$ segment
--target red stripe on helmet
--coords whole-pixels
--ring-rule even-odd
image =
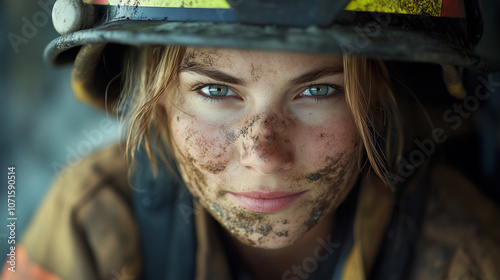
[[[109,1],[107,0],[92,0],[92,3],[95,4],[102,4],[107,5]]]
[[[441,16],[444,17],[449,17],[464,18],[466,17],[465,10],[463,2],[463,0],[442,0],[442,5]]]

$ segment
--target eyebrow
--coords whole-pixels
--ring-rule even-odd
[[[191,63],[190,65],[181,67],[179,72],[193,72],[210,78],[219,81],[227,83],[237,85],[244,86],[247,84],[244,80],[214,69],[209,69],[203,65]],[[343,66],[337,66],[335,67],[329,67],[311,71],[298,77],[291,80],[290,83],[295,85],[308,83],[319,79],[328,76],[334,75],[339,73],[343,73]]]
[[[343,73],[344,71],[342,66],[337,66],[335,67],[329,67],[311,71],[311,72],[302,75],[298,77],[291,80],[291,83],[295,85],[308,83],[319,79],[324,77],[334,75],[339,73]]]
[[[227,83],[236,85],[243,86],[246,84],[244,80],[225,73],[217,70],[209,69],[199,64],[191,64],[188,66],[184,66],[180,68],[179,73],[182,72],[193,72],[210,78],[219,81]]]

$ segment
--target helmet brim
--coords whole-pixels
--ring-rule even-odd
[[[286,51],[310,53],[341,54],[357,55],[386,60],[448,64],[479,69],[488,72],[497,71],[497,66],[467,50],[444,40],[439,40],[419,33],[386,28],[377,29],[373,34],[355,31],[352,27],[336,26],[326,29],[312,27],[308,28],[299,28],[246,25],[236,23],[162,22],[124,22],[120,24],[75,32],[55,39],[46,47],[44,56],[47,61],[57,65],[73,61],[79,47],[91,44],[109,43],[135,46],[148,45],[175,45],[253,49],[276,51]]]
[[[357,32],[354,27],[335,25],[327,29],[314,27],[302,28],[249,25],[234,23],[178,22],[145,22],[123,21],[109,26],[79,31],[55,39],[46,47],[44,56],[47,61],[56,65],[74,62],[72,81],[72,86],[76,97],[81,101],[102,109],[109,108],[119,96],[120,88],[119,83],[113,83],[121,68],[119,55],[114,49],[109,52],[107,62],[111,61],[118,70],[113,73],[109,71],[109,65],[103,66],[103,55],[109,45],[137,46],[152,45],[175,45],[209,47],[250,49],[343,55],[356,55],[385,60],[396,61],[447,64],[478,69],[489,73],[498,70],[496,65],[476,55],[472,51],[451,42],[430,37],[422,33],[390,28],[376,29],[373,33]]]

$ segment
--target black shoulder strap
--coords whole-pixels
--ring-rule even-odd
[[[146,153],[143,149],[137,151],[134,173],[132,177],[134,213],[139,227],[143,258],[143,272],[141,278],[147,280],[152,279],[156,280],[167,279],[194,279],[196,252],[196,239],[193,215],[193,198],[185,186],[175,180],[163,163],[159,164],[157,177],[153,176],[151,165]]]
[[[430,180],[428,174],[424,178],[420,178],[419,182],[415,184],[408,183],[399,186],[396,203],[386,232],[372,270],[368,279],[373,280],[394,280],[407,279],[410,266],[413,260],[415,250],[415,246],[420,235],[422,221],[424,216],[428,198],[430,191]]]

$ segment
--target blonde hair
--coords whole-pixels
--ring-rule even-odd
[[[155,146],[159,156],[170,170],[171,166],[167,159],[172,153],[172,145],[168,127],[168,114],[160,102],[163,95],[169,92],[174,91],[178,84],[178,75],[185,53],[186,48],[181,46],[148,46],[131,49],[126,56],[122,81],[123,89],[119,105],[124,114],[123,120],[128,126],[126,146],[127,155],[131,162],[131,169],[134,165],[135,153],[140,145],[144,146],[155,172],[157,168],[157,159],[153,151]],[[344,66],[346,99],[363,145],[369,165],[378,176],[388,185],[390,172],[396,170],[403,148],[403,140],[397,103],[390,85],[390,77],[387,69],[383,61],[351,56],[344,56],[343,62]]]
[[[161,159],[172,172],[171,166],[164,151],[171,153],[170,132],[167,128],[169,123],[168,114],[160,103],[163,95],[174,89],[178,81],[178,71],[185,53],[185,47],[173,46],[147,46],[140,49],[132,48],[125,54],[124,69],[122,79],[122,92],[118,105],[118,110],[121,114],[123,123],[128,127],[126,142],[126,154],[131,163],[129,168],[132,173],[135,159],[135,154],[139,147],[143,145],[151,162],[155,175],[157,168],[157,159],[153,151],[155,150]]]
[[[393,92],[391,86],[389,73],[383,61],[352,56],[344,56],[345,89],[346,95],[346,101],[349,107],[358,132],[366,152],[367,159],[376,174],[388,185],[391,177],[391,171],[395,172],[402,156],[403,148],[403,136],[401,124],[401,118],[396,100]]]

